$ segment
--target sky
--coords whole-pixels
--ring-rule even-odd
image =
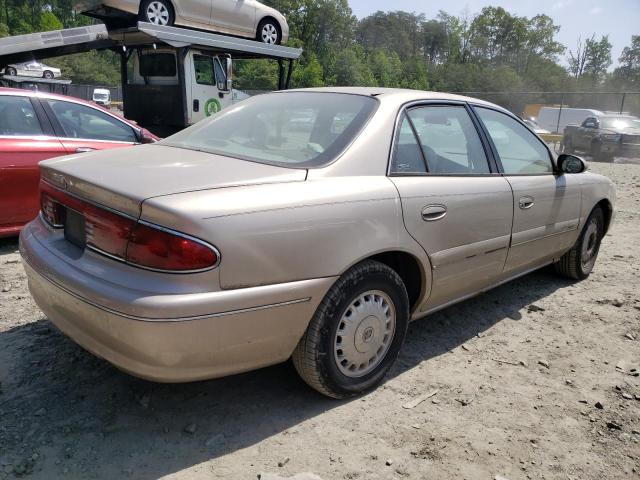
[[[511,13],[529,17],[542,13],[551,16],[556,24],[561,27],[556,39],[569,49],[575,51],[578,37],[587,38],[595,33],[598,40],[603,35],[609,35],[609,41],[613,45],[612,58],[615,66],[623,48],[630,45],[632,34],[640,35],[640,0],[468,0],[449,0],[445,1],[421,0],[349,0],[350,6],[359,19],[376,11],[401,10],[418,13],[424,13],[429,18],[435,17],[440,9],[450,14],[459,15],[467,9],[471,15],[479,12],[484,6],[501,6]],[[568,52],[560,58],[565,64]]]

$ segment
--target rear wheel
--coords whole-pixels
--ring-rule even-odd
[[[54,77],[54,76],[53,72],[49,71],[44,71],[43,76],[43,78],[48,79],[53,79]]]
[[[5,71],[6,75],[11,76],[15,76],[17,75],[17,71],[15,68],[11,67],[7,67]]]
[[[594,268],[604,231],[604,213],[600,207],[596,207],[592,212],[587,221],[578,239],[570,251],[561,257],[559,261],[555,264],[556,271],[562,275],[575,280],[582,280],[587,278]]]
[[[613,161],[613,156],[611,153],[602,151],[602,143],[599,141],[594,141],[591,146],[591,154],[594,161],[603,162],[607,162],[609,163]]]
[[[169,0],[146,0],[141,4],[140,15],[140,19],[145,22],[151,23],[155,25],[164,26],[170,26],[174,24],[175,20],[175,16],[172,4]]]
[[[396,272],[384,264],[373,261],[365,261],[346,272],[334,285],[325,296],[293,354],[292,358],[295,368],[306,383],[321,393],[333,398],[345,398],[358,395],[379,385],[397,357],[405,337],[409,319],[409,302],[405,286]]]
[[[268,44],[272,44],[276,45],[281,43],[282,37],[280,26],[276,20],[268,18],[261,21],[258,27],[257,32],[257,40],[264,43]]]

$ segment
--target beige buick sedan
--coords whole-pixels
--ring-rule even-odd
[[[254,0],[81,0],[75,2],[76,10],[91,16],[108,20],[123,15],[136,16],[142,21],[162,26],[170,26],[175,25],[210,30],[217,32],[251,38],[269,44],[279,44],[287,42],[289,34],[288,24],[284,16],[276,10]]]
[[[41,215],[23,230],[19,243],[33,297],[51,321],[83,347],[133,375],[164,382],[182,382],[223,376],[279,363],[290,358],[306,383],[329,397],[342,398],[358,394],[379,385],[401,350],[409,322],[551,263],[560,274],[581,281],[593,270],[600,244],[614,217],[615,192],[611,180],[586,171],[584,160],[570,155],[555,156],[519,119],[498,106],[469,98],[437,93],[371,88],[337,88],[281,92],[254,97],[157,144],[129,149],[84,154],[42,162]]]

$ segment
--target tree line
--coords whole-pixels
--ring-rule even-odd
[[[607,36],[586,36],[577,40],[574,46],[561,45],[555,38],[560,28],[548,15],[541,14],[531,17],[519,16],[499,7],[485,7],[478,14],[463,13],[455,16],[441,10],[435,18],[402,11],[376,12],[358,21],[346,0],[263,0],[287,16],[291,31],[290,46],[303,48],[304,52],[294,71],[294,85],[298,87],[353,85],[413,88],[457,92],[562,91],[605,91],[640,90],[640,35],[634,35],[618,60],[619,66],[612,71],[612,47]],[[0,0],[0,36],[12,35],[84,25],[93,21],[73,11],[73,0]],[[92,52],[51,60],[77,83],[117,84],[119,80],[118,59],[110,52]],[[237,89],[274,89],[277,66],[270,61],[242,61],[236,67]]]

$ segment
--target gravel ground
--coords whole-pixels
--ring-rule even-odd
[[[263,478],[332,479],[586,479],[640,478],[640,252],[640,165],[592,164],[592,169],[612,177],[618,186],[619,201],[616,225],[604,241],[595,272],[585,281],[577,284],[557,278],[550,270],[540,271],[412,324],[402,355],[383,387],[362,398],[341,402],[324,399],[305,386],[288,364],[220,380],[183,385],[158,385],[128,376],[76,346],[50,324],[30,299],[15,240],[0,241],[0,479],[26,476],[30,478],[249,479]]]

